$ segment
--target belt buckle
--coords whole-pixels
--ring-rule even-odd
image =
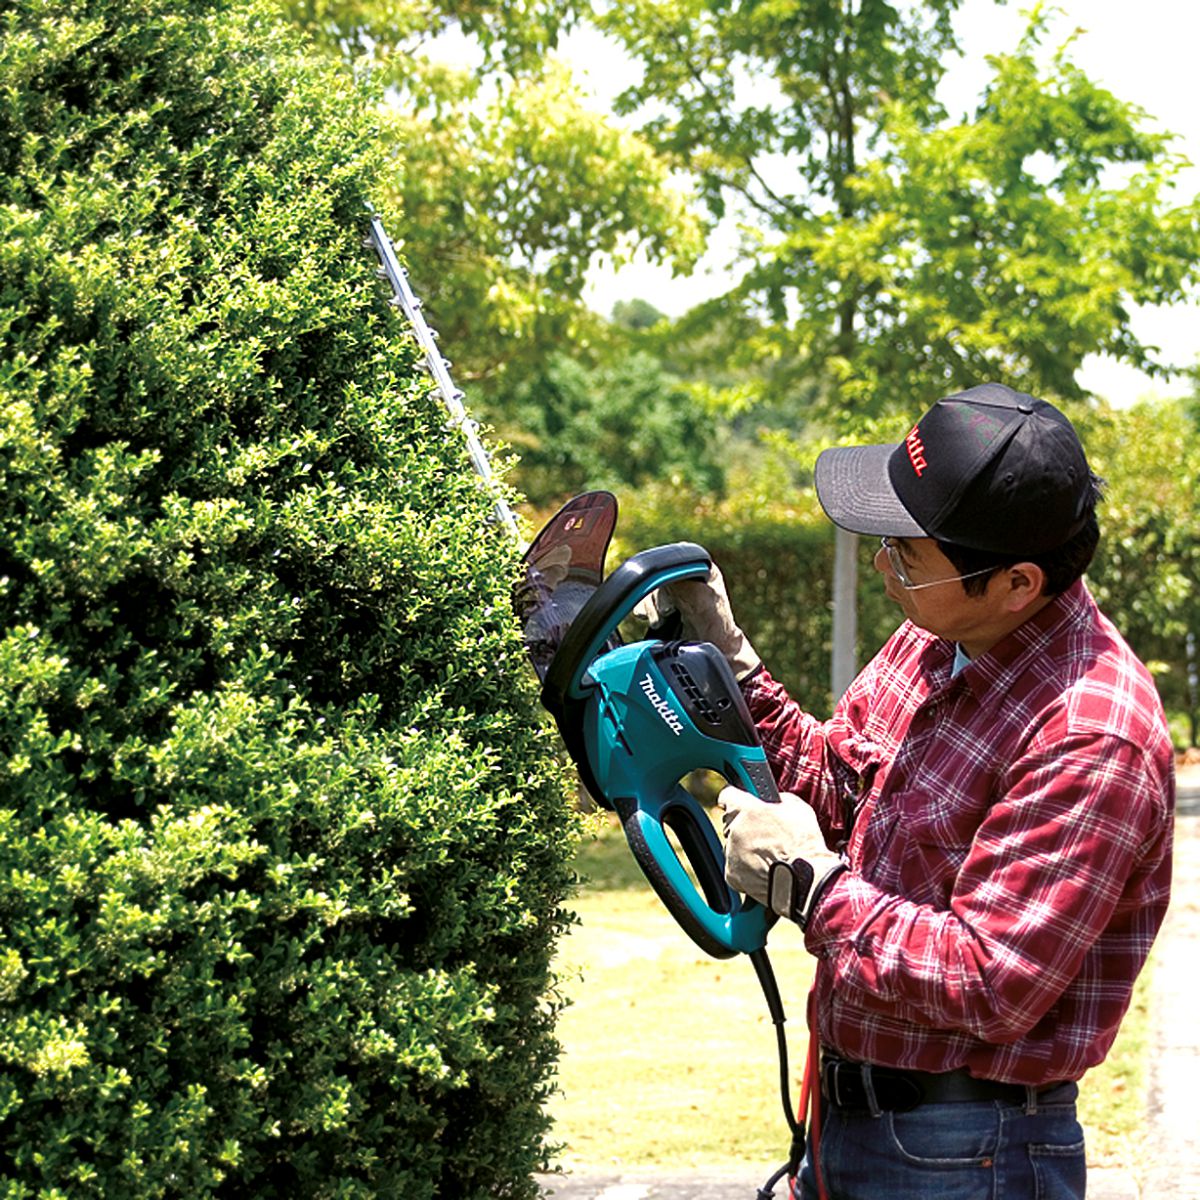
[[[833,1104],[840,1108],[850,1108],[854,1106],[842,1098],[840,1086],[840,1080],[842,1068],[852,1066],[847,1060],[835,1059],[828,1064],[832,1068],[831,1075],[830,1098]]]

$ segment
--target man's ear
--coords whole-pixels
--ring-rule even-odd
[[[1005,589],[1002,595],[1005,610],[1014,614],[1024,612],[1030,605],[1042,600],[1046,579],[1046,573],[1040,566],[1031,562],[1019,562],[1006,569],[1002,574]]]

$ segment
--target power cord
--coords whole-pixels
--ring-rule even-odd
[[[785,1177],[795,1177],[805,1153],[806,1133],[804,1122],[796,1115],[791,1102],[787,1039],[784,1027],[786,1018],[778,986],[765,947],[752,952],[749,956],[759,980],[776,1033],[780,1068],[780,1088],[781,1100],[792,1138],[788,1161],[776,1171],[757,1192],[756,1200],[773,1200],[777,1183]]]

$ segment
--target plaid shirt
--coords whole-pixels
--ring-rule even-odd
[[[953,678],[954,646],[906,622],[866,667],[824,724],[803,712],[765,670],[744,684],[747,700],[781,787],[810,801],[832,846],[844,843],[851,869],[831,886],[806,930],[806,945],[817,958],[816,1008],[821,1044],[851,1059],[929,1072],[966,1067],[976,1077],[1033,1085],[1076,1078],[1106,1057],[1168,903],[1174,792],[1173,754],[1160,701],[1149,675],[1079,582]]]

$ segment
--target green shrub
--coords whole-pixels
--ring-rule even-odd
[[[435,398],[414,381],[413,359],[363,245],[365,196],[380,165],[371,149],[373,98],[333,70],[306,60],[264,5],[171,0],[0,0],[0,1197],[530,1197],[547,1127],[543,1106],[556,1051],[550,951],[562,924],[572,820],[506,601],[515,562]]]

